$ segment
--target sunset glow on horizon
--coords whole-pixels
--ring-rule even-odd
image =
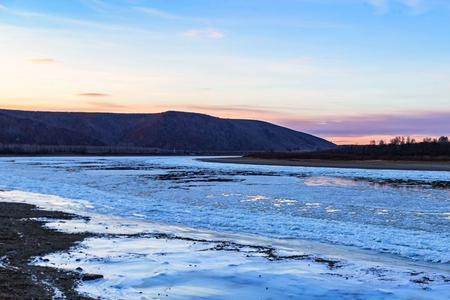
[[[99,0],[38,1],[0,0],[0,108],[9,109],[59,111],[147,113],[171,110],[198,112],[226,118],[259,119],[323,137],[340,144],[363,143],[399,135],[417,137],[450,135],[450,2],[443,0],[387,0],[377,1],[363,0],[311,1],[307,0],[227,1],[198,0],[192,1],[124,0],[103,1]]]

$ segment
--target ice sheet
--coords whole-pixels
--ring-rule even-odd
[[[211,299],[230,299],[229,291],[248,299],[288,299],[290,295],[351,299],[357,297],[379,299],[388,297],[402,299],[418,298],[443,299],[450,298],[449,277],[450,245],[450,176],[448,172],[429,172],[228,165],[203,163],[188,157],[116,158],[68,158],[40,158],[0,159],[0,190],[0,201],[23,201],[52,209],[63,210],[91,216],[91,221],[50,222],[48,226],[69,231],[90,231],[104,233],[108,237],[89,239],[83,243],[82,250],[74,249],[71,253],[52,255],[49,263],[71,269],[81,266],[85,271],[105,274],[105,280],[83,284],[80,289],[95,295],[108,294],[111,298],[133,295],[130,299],[161,298],[167,294],[170,299],[206,298]],[[301,259],[273,260],[262,249],[273,249],[278,256],[301,256]],[[242,250],[247,246],[260,246],[261,253],[249,254]],[[222,248],[222,241],[237,243],[239,251]],[[331,259],[339,262],[339,268],[330,269],[326,261]],[[167,234],[166,239],[154,237],[155,233]],[[185,238],[198,240],[194,245]]]

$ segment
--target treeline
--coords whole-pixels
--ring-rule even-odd
[[[378,141],[378,145],[384,145],[388,144],[393,145],[416,144],[417,143],[415,139],[408,136],[399,136],[392,138],[388,143],[384,140],[382,140]],[[445,136],[442,136],[438,138],[424,137],[421,143],[425,144],[429,144],[431,143],[435,144],[439,143],[440,144],[444,144],[449,143],[449,137]],[[376,140],[372,140],[369,145],[377,145],[377,141]]]
[[[199,152],[177,150],[171,150],[145,147],[123,146],[100,146],[68,145],[41,145],[19,144],[0,144],[0,155],[8,156],[23,155],[49,155],[47,156],[58,155],[76,155],[109,156],[130,156],[175,155],[240,155],[245,154],[241,151],[239,152],[221,151]]]
[[[5,155],[33,154],[40,155],[70,154],[77,155],[102,155],[125,154],[151,154],[156,155],[164,153],[160,150],[151,148],[129,147],[117,147],[95,146],[86,146],[82,145],[78,146],[70,145],[40,145],[18,144],[0,144],[0,154]]]
[[[444,136],[436,139],[428,138],[418,142],[409,137],[398,137],[394,138],[388,142],[382,141],[377,143],[373,142],[369,145],[345,145],[329,150],[300,153],[258,153],[247,155],[247,157],[268,158],[293,159],[318,159],[341,160],[418,160],[441,161],[450,161],[450,143],[448,137]]]

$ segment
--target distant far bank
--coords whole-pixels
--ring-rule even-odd
[[[0,157],[28,156],[32,157],[33,156],[241,156],[250,152],[238,151],[199,151],[177,150],[169,150],[154,148],[144,147],[96,146],[72,146],[50,145],[36,145],[2,144],[0,142]]]
[[[433,171],[450,171],[450,161],[399,161],[377,160],[337,160],[315,159],[278,159],[247,157],[228,157],[226,158],[202,158],[198,160],[205,162],[218,163],[247,164],[256,165],[287,166],[312,167],[341,168],[372,169],[399,170]]]
[[[425,140],[419,143],[411,141],[405,141],[401,138],[393,139],[390,144],[382,143],[378,145],[356,145],[340,146],[333,149],[318,151],[299,153],[277,153],[271,152],[250,154],[243,157],[233,158],[217,158],[203,159],[203,161],[225,163],[292,166],[349,168],[379,169],[414,170],[450,171],[450,143],[448,137],[442,137],[438,140]]]

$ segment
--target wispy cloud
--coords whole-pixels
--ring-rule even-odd
[[[58,61],[52,58],[33,58],[29,60],[29,61],[34,64],[54,64]]]
[[[197,38],[216,39],[221,39],[225,37],[225,33],[221,31],[214,29],[193,29],[181,33],[182,36],[190,38]]]
[[[154,17],[171,20],[177,20],[182,19],[182,17],[178,15],[173,14],[162,10],[149,7],[135,7],[134,9],[147,15]]]
[[[11,8],[3,5],[0,10],[10,15],[27,19],[34,19],[45,20],[45,21],[60,25],[64,25],[78,27],[89,27],[99,29],[109,30],[118,31],[116,30],[125,31],[130,31],[144,33],[154,33],[144,29],[136,27],[123,25],[119,25],[114,23],[109,23],[97,21],[93,21],[81,18],[64,17],[57,15],[49,14],[31,10],[20,10]]]
[[[109,10],[110,6],[105,1],[101,0],[79,0],[81,4],[97,12],[99,12],[103,13]]]
[[[450,7],[450,1],[446,0],[426,0],[428,1],[420,0],[364,0],[373,7],[378,14],[385,14],[389,12],[391,8],[395,5],[400,5],[412,12],[416,14],[422,13],[430,9],[443,6]]]
[[[109,94],[94,92],[85,92],[87,93],[82,93],[78,94],[78,96],[87,97],[106,97],[110,96]]]
[[[367,0],[367,1],[375,10],[378,14],[383,14],[388,12],[389,5],[388,0]]]
[[[411,8],[419,8],[422,4],[422,0],[402,0],[403,3],[407,6]]]
[[[280,123],[299,130],[304,130],[313,133],[325,136],[344,136],[351,137],[356,136],[379,135],[446,135],[450,134],[450,111],[446,112],[437,112],[405,113],[391,114],[367,115],[341,117],[343,116],[332,116],[315,120],[301,120],[303,119],[280,120]]]

